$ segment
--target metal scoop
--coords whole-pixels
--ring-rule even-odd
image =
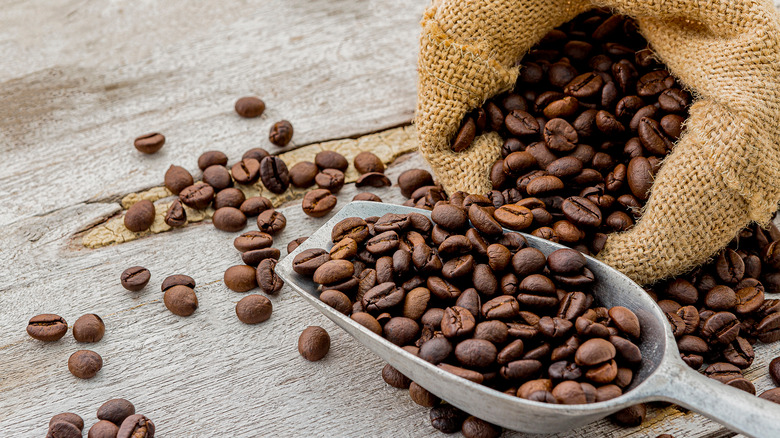
[[[780,406],[703,376],[689,367],[682,361],[671,329],[662,311],[640,286],[618,271],[591,257],[587,257],[588,267],[595,275],[597,280],[593,289],[597,302],[606,307],[623,306],[633,310],[641,324],[641,338],[638,345],[642,353],[642,362],[630,386],[622,396],[604,402],[576,405],[545,404],[508,395],[449,373],[392,344],[319,300],[316,283],[292,270],[292,259],[301,251],[311,248],[329,249],[332,245],[331,230],[336,223],[348,217],[382,216],[387,213],[403,213],[417,212],[430,216],[429,211],[395,205],[358,201],[346,205],[293,252],[277,264],[276,271],[282,278],[312,305],[369,349],[409,378],[447,402],[477,417],[509,429],[534,433],[552,433],[576,428],[605,417],[624,408],[643,402],[666,401],[686,407],[743,434],[753,437],[770,438],[780,437]],[[529,246],[539,249],[546,255],[564,246],[525,234]]]

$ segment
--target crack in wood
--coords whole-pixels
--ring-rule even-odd
[[[137,233],[129,231],[123,224],[124,215],[119,211],[77,231],[72,237],[70,246],[93,249],[127,242],[155,234],[169,231],[173,228],[164,222],[164,217],[174,198],[172,193],[166,187],[156,186],[143,191],[126,194],[121,199],[121,206],[124,211],[141,200],[148,200],[155,203],[155,219],[149,230]],[[416,132],[413,126],[409,124],[352,138],[345,138],[310,144],[277,155],[290,167],[299,162],[312,161],[317,153],[324,150],[334,150],[345,156],[350,163],[360,151],[370,151],[374,153],[388,165],[401,156],[417,149]],[[282,194],[271,193],[258,182],[251,185],[235,184],[247,197],[258,196],[267,197],[276,208],[291,201],[300,200],[309,189],[301,189],[292,186]],[[213,208],[199,210],[184,206],[187,216],[186,226],[210,219],[214,212]],[[352,165],[345,173],[346,183],[353,183],[359,175]],[[116,199],[113,195],[102,199]]]

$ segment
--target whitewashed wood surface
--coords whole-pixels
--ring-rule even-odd
[[[243,295],[229,291],[222,282],[223,270],[241,260],[232,243],[235,234],[220,232],[205,223],[91,251],[72,243],[72,235],[121,211],[118,201],[125,194],[160,185],[165,169],[173,162],[194,171],[198,155],[207,149],[223,149],[234,162],[248,147],[272,147],[266,139],[269,126],[281,117],[292,121],[296,129],[293,147],[335,138],[352,137],[411,122],[414,111],[418,25],[426,0],[366,1],[295,0],[170,2],[2,0],[0,12],[0,227],[0,437],[42,437],[52,414],[68,411],[79,413],[90,427],[97,407],[109,398],[126,397],[156,422],[159,437],[338,436],[442,436],[429,425],[428,410],[413,404],[405,392],[387,387],[379,376],[383,363],[307,305],[287,287],[273,298],[274,312],[270,320],[257,326],[246,326],[235,318],[234,305]],[[655,405],[641,428],[623,429],[605,420],[557,437],[651,436],[669,432],[678,437],[726,437],[734,434],[697,415]],[[69,333],[60,342],[45,344],[29,338],[24,329],[31,315],[56,312],[71,323],[84,313],[97,313],[106,321],[106,337],[98,344],[77,344]],[[159,285],[165,276],[181,272],[196,278],[200,309],[190,318],[175,317],[163,307]],[[324,360],[311,364],[297,355],[297,337],[307,325],[321,325],[331,333],[332,349]],[[95,379],[82,382],[67,372],[67,357],[82,347],[101,353],[105,366]],[[304,217],[297,202],[283,208],[289,227],[275,239],[283,253],[287,241],[309,233],[326,220]],[[264,97],[269,109],[261,119],[240,120],[231,108],[236,98],[250,93]],[[145,290],[130,294],[119,286],[119,273],[131,265],[144,265],[152,271],[152,280]],[[761,391],[772,386],[765,367],[779,349],[760,346],[748,376]],[[155,129],[169,138],[162,152],[143,157],[132,148],[132,138]],[[393,180],[405,168],[425,166],[417,153],[399,160],[387,170]],[[387,201],[402,202],[400,192],[395,187],[375,191]],[[339,195],[341,206],[357,192],[350,184]]]

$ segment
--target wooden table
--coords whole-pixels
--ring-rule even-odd
[[[180,164],[195,173],[197,156],[209,149],[224,150],[234,163],[246,149],[259,146],[278,151],[266,141],[269,125],[282,118],[293,122],[296,132],[290,149],[334,139],[356,138],[410,123],[415,106],[416,50],[424,0],[366,1],[330,0],[208,1],[174,5],[174,2],[29,1],[0,3],[0,158],[0,227],[0,437],[43,437],[50,416],[67,410],[83,415],[89,428],[99,405],[113,397],[125,397],[156,422],[160,436],[442,436],[429,425],[428,410],[415,405],[403,391],[388,387],[379,376],[383,363],[310,307],[287,287],[271,299],[275,310],[270,320],[257,326],[242,325],[235,316],[234,305],[243,295],[229,291],[221,281],[226,268],[241,261],[231,242],[236,234],[221,232],[203,222],[96,249],[85,248],[83,238],[122,212],[121,202],[155,193],[169,164]],[[641,428],[623,429],[605,420],[557,437],[644,436],[671,433],[679,437],[717,437],[734,435],[713,422],[678,409],[656,405]],[[70,333],[57,343],[44,344],[29,337],[23,330],[29,317],[44,312],[57,313],[71,323],[84,313],[97,313],[106,321],[106,337],[97,344],[77,344]],[[196,278],[200,309],[190,318],[175,317],[163,306],[159,285],[165,276],[181,272]],[[321,325],[331,333],[332,349],[324,360],[311,364],[297,355],[297,337],[307,325]],[[289,223],[274,245],[285,253],[286,242],[311,232],[324,221],[303,216],[298,200],[281,207]],[[67,371],[67,357],[82,347],[100,352],[105,366],[93,380],[78,380]],[[152,271],[152,281],[142,293],[128,293],[118,284],[121,271],[132,265],[144,265]],[[772,387],[765,368],[778,349],[761,346],[747,375],[760,391]],[[260,95],[269,106],[262,119],[239,119],[232,109],[236,97]],[[132,147],[132,138],[149,131],[162,131],[168,139],[161,153],[144,157]],[[412,127],[372,136],[402,149],[414,147]],[[405,168],[427,166],[414,152],[392,162],[387,172],[393,180]],[[385,201],[403,202],[396,187],[376,191]],[[340,205],[350,200],[357,191],[351,183],[339,195]]]

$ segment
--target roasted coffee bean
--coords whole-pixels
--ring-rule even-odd
[[[319,170],[313,162],[307,161],[302,161],[292,166],[289,171],[290,180],[293,186],[301,188],[307,188],[314,184],[315,177],[319,172]]]
[[[201,155],[198,159],[198,166],[202,172],[209,167],[214,165],[223,166],[227,165],[228,158],[223,152],[219,151],[207,151]]]
[[[723,344],[728,344],[735,340],[739,333],[739,324],[735,315],[729,312],[717,312],[704,321],[701,331],[702,335],[708,338],[713,342]]]
[[[158,133],[150,133],[137,137],[134,141],[134,145],[137,150],[145,154],[153,154],[157,152],[162,148],[165,143],[165,138],[162,134]]]
[[[230,289],[236,292],[245,292],[257,287],[256,274],[256,270],[252,266],[242,265],[236,265],[228,268],[224,274],[224,284]]]
[[[286,226],[286,217],[281,212],[271,209],[262,212],[257,218],[257,224],[260,231],[273,235],[282,231]]]
[[[302,208],[305,214],[312,217],[321,217],[327,215],[335,206],[337,202],[337,197],[330,191],[326,189],[317,189],[306,192],[302,201]]]
[[[412,193],[420,187],[433,185],[433,179],[430,173],[421,169],[411,169],[406,171],[405,171],[399,175],[397,182],[402,194],[406,197],[411,197]]]
[[[461,432],[465,438],[498,438],[502,433],[502,428],[496,425],[492,424],[473,416],[469,416],[463,423]]]
[[[504,176],[509,175],[521,175],[533,169],[538,164],[536,158],[531,153],[523,151],[518,151],[510,154],[502,161],[502,169],[504,173]]]
[[[207,168],[203,171],[203,182],[211,186],[216,191],[220,191],[228,187],[232,186],[233,181],[227,168],[220,165],[214,165]]]
[[[179,274],[166,277],[163,281],[161,285],[161,291],[164,292],[174,286],[181,285],[194,289],[196,284],[194,280],[190,276]]]
[[[696,287],[688,281],[684,279],[676,279],[667,287],[666,292],[671,298],[679,302],[680,304],[687,305],[695,304],[698,300],[698,295],[699,293]]]
[[[602,215],[601,211],[596,204],[586,198],[575,196],[564,199],[562,206],[562,211],[568,220],[578,225],[589,227],[598,227],[602,221]]]
[[[371,315],[367,313],[363,312],[353,312],[350,317],[355,321],[369,330],[373,332],[378,335],[382,335],[382,328],[378,321]]]
[[[120,277],[121,284],[126,289],[134,292],[139,291],[147,285],[151,277],[150,271],[144,267],[138,266],[134,266],[123,271]]]
[[[463,228],[466,226],[468,217],[465,211],[457,207],[447,204],[441,204],[434,207],[434,208],[431,214],[431,220],[435,223],[449,230],[455,231]]]
[[[330,346],[330,338],[326,330],[317,326],[308,326],[301,334],[298,341],[298,351],[303,358],[309,361],[318,361],[325,357],[329,350]]]
[[[96,375],[103,366],[103,362],[101,356],[96,352],[88,350],[78,350],[69,357],[68,362],[68,370],[76,377],[82,379],[91,379]]]
[[[595,95],[600,92],[603,85],[603,78],[598,74],[594,72],[590,73],[585,73],[578,76],[573,79],[564,87],[564,93],[575,97],[579,99],[586,99]]]
[[[495,219],[503,226],[515,230],[524,230],[532,225],[534,218],[533,213],[528,208],[515,204],[507,204],[495,210],[494,215]]]
[[[366,173],[360,176],[355,182],[356,187],[365,187],[367,186],[379,188],[384,187],[388,187],[392,184],[390,180],[387,176],[382,173],[378,172],[369,172],[371,173]]]
[[[198,302],[196,294],[192,288],[182,285],[176,285],[165,290],[164,297],[164,304],[173,314],[185,317],[192,315],[198,307]]]
[[[361,192],[354,196],[352,200],[355,201],[366,201],[379,202],[383,202],[381,198],[378,196],[372,193],[366,192]]]
[[[446,404],[435,407],[432,408],[429,415],[430,420],[433,427],[441,432],[450,434],[460,431],[465,420],[468,415],[464,412],[451,405]]]
[[[428,407],[432,407],[438,405],[440,401],[438,397],[429,392],[414,382],[411,382],[409,389],[409,394],[411,399],[417,404],[421,406]]]
[[[745,265],[742,259],[737,252],[727,247],[718,257],[716,263],[716,272],[719,278],[724,282],[733,284],[739,282],[744,277],[745,271]]]
[[[649,117],[642,117],[638,122],[637,128],[638,130],[639,138],[645,148],[653,154],[664,155],[671,150],[674,146],[671,139],[663,131],[659,123],[655,120]],[[640,115],[638,111],[636,117]]]
[[[578,141],[578,136],[577,132],[566,120],[559,118],[555,118],[550,120],[545,124],[543,132],[545,143],[549,149],[558,152],[569,152],[576,148],[576,144]]]
[[[236,113],[240,116],[246,118],[253,118],[261,116],[265,109],[265,103],[259,98],[252,96],[238,98],[234,106]]]
[[[386,364],[381,373],[384,381],[389,385],[396,388],[403,389],[408,389],[412,381],[409,379],[389,364]]]
[[[260,163],[260,177],[264,186],[271,192],[279,194],[285,192],[289,186],[290,182],[290,177],[289,172],[284,161],[277,157],[270,156],[263,159]]]
[[[356,155],[353,161],[353,165],[358,172],[362,174],[374,172],[384,173],[385,165],[379,157],[371,152],[367,151],[363,151]]]
[[[464,120],[457,134],[452,143],[451,148],[453,152],[462,152],[470,146],[476,136],[477,130],[476,124],[473,118],[467,116]]]
[[[124,224],[127,229],[133,232],[140,232],[148,230],[154,222],[155,214],[155,208],[151,201],[147,200],[141,200],[130,207],[124,217]]]
[[[77,342],[92,343],[100,341],[103,337],[105,333],[105,326],[102,318],[95,314],[86,314],[77,319],[73,326],[73,335]]]
[[[649,192],[652,185],[653,179],[650,162],[644,157],[633,157],[629,163],[627,169],[627,179],[629,187],[634,196],[641,200],[646,200],[649,196]]]
[[[737,337],[734,341],[727,345],[723,351],[723,356],[725,360],[741,369],[748,368],[753,363],[754,355],[753,348],[747,340],[741,337]]]
[[[738,302],[736,294],[730,287],[723,285],[719,285],[709,291],[705,297],[704,303],[709,308],[713,310],[729,310],[736,306]]]
[[[409,318],[399,316],[390,318],[383,326],[383,336],[391,342],[399,346],[407,345],[413,343],[415,339],[419,336],[419,325],[413,320]]]
[[[175,199],[171,204],[164,218],[164,222],[168,225],[172,227],[178,227],[183,225],[186,223],[187,219],[186,211],[184,209],[179,199]]]
[[[764,343],[771,343],[780,340],[780,313],[771,313],[762,319],[756,327],[759,340]]]
[[[28,334],[35,339],[46,342],[50,342],[57,341],[65,335],[68,327],[66,321],[60,316],[52,314],[41,314],[30,319],[26,330]]]
[[[273,243],[273,237],[266,233],[259,231],[249,231],[242,234],[234,239],[234,247],[238,250],[242,252],[266,248],[270,247]]]
[[[765,400],[767,400],[771,402],[780,404],[780,388],[773,388],[766,391],[759,395],[759,397]]]
[[[253,217],[258,215],[262,212],[269,209],[274,208],[270,200],[264,197],[260,196],[254,196],[256,197],[251,197],[242,202],[239,208],[247,217]]]
[[[178,195],[180,191],[194,183],[193,178],[189,171],[179,166],[171,165],[164,175],[164,184],[173,194]]]
[[[273,144],[277,146],[282,147],[286,146],[291,140],[294,132],[292,124],[286,120],[282,120],[275,123],[271,126],[269,133],[269,141]]]
[[[245,195],[239,189],[233,188],[226,188],[217,193],[214,198],[213,204],[213,208],[217,210],[223,207],[231,207],[239,209],[245,200]]]
[[[212,222],[215,227],[220,230],[230,232],[236,232],[241,230],[246,227],[247,217],[239,209],[232,207],[223,207],[216,210],[212,218]]]
[[[327,304],[331,307],[344,314],[348,315],[352,309],[352,303],[349,298],[343,293],[337,290],[330,289],[328,290],[324,290],[320,295],[320,300]]]
[[[208,184],[199,182],[183,189],[179,194],[180,201],[189,207],[201,210],[209,206],[214,196],[214,188]]]
[[[674,84],[674,79],[667,70],[657,70],[646,74],[639,78],[637,84],[637,94],[643,97],[656,95],[667,89],[672,87]]]
[[[110,421],[102,420],[94,424],[89,430],[88,434],[88,438],[116,438],[120,427]]]
[[[392,281],[379,284],[366,291],[362,299],[363,307],[366,311],[376,313],[386,311],[398,305],[404,301],[405,294],[403,289],[399,288]]]
[[[643,404],[639,404],[621,410],[614,414],[611,417],[615,422],[623,426],[629,427],[633,427],[641,425],[645,418],[646,414],[646,406]]]
[[[78,438],[82,437],[82,431],[75,425],[69,422],[63,421],[60,421],[50,424],[46,437],[49,438]]]
[[[332,193],[336,193],[344,186],[345,180],[343,172],[337,169],[330,168],[326,168],[315,176],[315,183],[322,189],[327,189]]]
[[[504,121],[506,127],[509,132],[514,135],[520,137],[536,135],[541,131],[538,123],[532,115],[522,110],[516,109],[507,114]]]
[[[252,294],[241,299],[236,305],[236,314],[239,320],[246,324],[257,324],[265,321],[270,318],[272,311],[272,304],[268,298],[258,294]]]
[[[155,425],[150,419],[143,415],[139,414],[135,414],[126,418],[122,423],[117,434],[117,438],[154,438],[155,434]]]
[[[278,260],[271,258],[267,258],[259,262],[256,269],[256,279],[258,285],[262,291],[268,294],[274,294],[278,292],[284,284],[284,281],[276,274],[275,269]]]
[[[581,366],[593,366],[614,359],[616,354],[616,350],[613,344],[606,340],[598,338],[594,338],[586,341],[578,348],[575,357],[576,363]]]
[[[121,425],[125,419],[135,414],[135,407],[131,402],[125,399],[117,398],[119,399],[111,399],[100,406],[97,411],[97,418],[100,420],[108,421],[116,425]]]
[[[327,251],[317,248],[311,248],[301,252],[294,257],[292,265],[294,271],[301,275],[311,276],[324,264],[330,260],[330,257]]]
[[[246,264],[253,267],[257,267],[259,263],[266,259],[273,259],[278,260],[281,254],[279,250],[275,248],[264,248],[260,249],[247,251],[241,254],[242,261]]]
[[[251,184],[255,182],[259,179],[260,171],[260,162],[253,158],[245,158],[232,166],[231,171],[232,176],[235,181],[240,184]]]
[[[349,164],[345,157],[340,153],[333,151],[321,151],[315,155],[315,163],[319,169],[323,170],[326,169],[335,169],[345,173],[349,165]]]
[[[486,368],[494,363],[498,352],[494,344],[486,340],[474,339],[467,339],[457,344],[455,351],[455,356],[462,365],[469,368]]]
[[[82,430],[84,426],[84,422],[82,418],[78,415],[74,413],[67,412],[55,415],[50,419],[49,426],[51,427],[54,423],[61,422],[66,422],[76,426],[77,429]]]

